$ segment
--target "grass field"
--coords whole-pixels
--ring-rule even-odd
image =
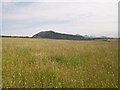
[[[16,38],[2,38],[2,70],[3,88],[9,88],[7,87],[18,88],[23,88],[21,87],[29,88],[33,88],[31,87],[38,88],[117,88],[118,86],[118,47],[117,40],[110,40],[106,41],[100,40],[83,41],[85,40],[80,41],[64,40],[52,40],[48,39]]]

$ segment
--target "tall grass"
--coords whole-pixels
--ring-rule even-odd
[[[2,38],[0,36],[0,89],[2,89]]]
[[[2,56],[3,64],[2,70],[3,80],[3,87],[22,88],[22,87],[29,88],[114,88],[118,87],[118,45],[116,40],[103,41],[97,40],[99,41],[87,41],[57,40],[43,39],[21,38],[3,38]]]

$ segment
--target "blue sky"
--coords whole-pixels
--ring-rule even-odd
[[[86,35],[97,36],[106,36],[117,37],[118,31],[118,11],[117,0],[82,0],[78,2],[78,0],[73,1],[69,0],[69,3],[67,0],[62,1],[58,0],[57,3],[55,0],[51,0],[51,2],[47,0],[42,1],[44,0],[37,1],[39,0],[34,0],[34,2],[31,0],[26,0],[26,2],[21,0],[18,1],[14,0],[4,0],[2,3],[2,35],[8,35],[31,36],[38,32],[47,30],[51,30],[51,29],[55,31],[65,33]]]

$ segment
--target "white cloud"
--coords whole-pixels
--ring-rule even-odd
[[[2,2],[118,2],[120,0],[2,0]]]
[[[103,3],[105,0],[100,2],[95,2],[95,0],[90,0],[94,2],[78,2],[80,3],[61,2],[57,3],[53,2],[47,2],[31,3],[27,5],[27,2],[25,5],[21,3],[3,3],[3,18],[5,30],[3,31],[4,35],[6,33],[12,32],[9,34],[14,34],[14,31],[16,35],[20,33],[24,35],[28,34],[29,35],[33,35],[31,34],[37,32],[41,29],[53,29],[60,32],[63,32],[77,34],[75,33],[83,34],[98,35],[112,33],[117,33],[117,20],[118,20],[117,6],[116,2],[110,2],[112,0],[106,0],[109,3]]]

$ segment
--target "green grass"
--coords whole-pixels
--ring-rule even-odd
[[[23,88],[21,87],[29,88],[33,88],[31,87],[38,88],[117,88],[118,86],[118,47],[117,40],[102,41],[100,40],[83,41],[61,40],[40,39],[24,38],[2,38],[2,70],[3,88]]]

